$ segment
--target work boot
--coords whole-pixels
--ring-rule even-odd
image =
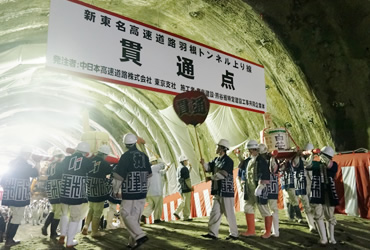
[[[330,244],[336,244],[336,241],[334,237],[334,228],[336,226],[330,223],[329,224],[329,232],[330,238],[329,240]]]
[[[294,206],[295,217],[296,216],[299,224],[300,223],[301,223],[303,219],[301,212],[301,210],[299,206],[297,205],[298,206]]]
[[[261,236],[261,237],[265,239],[270,238],[271,234],[271,230],[273,217],[271,216],[267,216],[263,219],[265,219],[265,234]]]
[[[67,236],[67,240],[66,247],[69,248],[74,248],[78,243],[74,238],[78,230],[79,222],[69,222],[68,227]]]
[[[14,241],[13,239],[7,239],[5,243],[5,246],[8,247],[9,247],[20,244],[22,242],[18,241]]]
[[[54,213],[52,212],[50,212],[47,217],[45,221],[44,225],[41,229],[41,231],[44,236],[45,236],[49,235],[47,233],[47,229],[48,227],[51,223],[54,217]]]
[[[306,214],[306,219],[309,227],[309,231],[311,232],[315,232],[316,230],[314,222],[313,215],[309,212],[307,213]]]
[[[279,216],[278,212],[274,212],[272,215],[273,218],[272,223],[272,236],[275,237],[279,237]]]
[[[57,232],[56,231],[58,227],[59,223],[60,220],[58,219],[53,219],[51,223],[50,230],[50,238],[54,239],[59,236]]]
[[[323,220],[317,220],[316,222],[318,227],[318,231],[320,236],[320,239],[319,244],[322,245],[326,245],[328,243],[326,231],[325,225]]]
[[[17,230],[19,226],[19,224],[16,224],[8,223],[7,227],[6,238],[5,246],[8,247],[13,246],[21,243],[19,242],[21,241],[16,241],[13,239],[16,234]]]
[[[245,214],[247,225],[247,230],[246,232],[241,234],[242,235],[247,237],[254,236],[255,236],[255,225],[254,214]]]
[[[58,244],[64,245],[65,241],[65,238],[67,234],[68,228],[69,218],[66,216],[62,216],[60,219],[60,226],[61,234],[59,238]]]
[[[289,221],[294,221],[294,214],[295,216],[294,206],[289,203],[288,204],[288,209],[289,217]]]

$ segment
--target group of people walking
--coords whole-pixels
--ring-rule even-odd
[[[122,138],[126,149],[117,164],[112,166],[105,160],[110,152],[109,146],[103,145],[98,149],[98,153],[91,158],[89,142],[82,142],[78,144],[74,153],[65,157],[64,153],[58,149],[53,152],[53,160],[48,166],[46,184],[48,198],[52,208],[41,230],[43,235],[48,235],[47,229],[50,224],[50,237],[55,239],[59,236],[58,243],[72,249],[79,243],[74,239],[77,232],[82,229],[82,234],[87,235],[91,223],[91,237],[101,237],[102,233],[98,231],[105,201],[109,199],[110,209],[108,215],[108,223],[116,210],[111,208],[120,204],[120,215],[130,236],[127,247],[134,250],[149,239],[140,226],[140,221],[144,222],[154,212],[154,223],[161,223],[163,203],[163,187],[162,178],[171,166],[165,164],[157,157],[150,157],[136,148],[137,138],[134,134],[127,134]],[[338,201],[335,191],[334,177],[338,166],[332,159],[335,150],[328,146],[324,147],[319,156],[321,161],[314,161],[312,153],[306,156],[299,154],[292,159],[280,160],[269,154],[266,146],[250,139],[245,146],[247,154],[240,158],[238,174],[244,197],[244,211],[248,230],[240,235],[247,237],[255,236],[255,208],[257,207],[265,221],[265,231],[261,238],[279,237],[279,218],[277,206],[277,196],[279,190],[278,176],[281,176],[282,188],[286,190],[290,209],[300,214],[296,198],[297,196],[301,199],[311,231],[317,228],[320,236],[320,244],[327,244],[328,240],[325,228],[324,217],[328,224],[330,243],[335,244],[334,229],[336,222],[334,215],[334,208]],[[216,146],[216,156],[211,162],[200,161],[204,171],[212,174],[206,180],[212,182],[211,191],[213,198],[212,208],[208,224],[208,233],[201,236],[210,239],[217,239],[222,216],[225,215],[230,228],[227,240],[237,240],[239,236],[234,209],[234,180],[233,176],[234,162],[226,153],[230,147],[229,140],[221,139]],[[16,159],[10,163],[10,170],[2,179],[0,183],[4,190],[2,205],[9,206],[10,211],[6,231],[6,246],[19,244],[14,238],[24,213],[24,207],[30,204],[30,178],[36,178],[39,174],[39,165],[33,166],[27,162],[32,153],[31,148],[23,148]],[[184,221],[190,221],[190,202],[193,189],[190,177],[191,167],[186,156],[181,155],[177,169],[178,190],[183,198],[173,215],[179,220],[182,213]],[[313,172],[311,185],[307,180],[307,171]],[[59,225],[60,235],[56,232]],[[148,205],[144,208],[146,201]]]
[[[311,144],[307,145],[304,155],[300,150],[293,158],[285,159],[278,159],[269,153],[265,144],[259,144],[254,140],[250,140],[245,145],[245,155],[239,157],[240,161],[238,168],[238,178],[244,198],[244,212],[248,229],[240,235],[247,237],[256,236],[255,225],[255,209],[257,208],[264,219],[265,229],[261,237],[265,239],[272,237],[279,237],[279,218],[277,202],[279,189],[278,177],[280,177],[282,188],[287,198],[288,210],[291,217],[295,212],[301,221],[301,211],[298,205],[298,198],[301,200],[306,216],[310,231],[317,230],[320,237],[319,244],[324,245],[328,243],[335,244],[334,229],[336,222],[334,214],[334,207],[339,204],[335,188],[335,177],[338,167],[337,163],[333,161],[334,151],[330,146],[326,146],[321,149],[318,162],[314,160],[313,148]],[[229,224],[229,235],[226,240],[235,240],[239,237],[234,211],[233,160],[225,154],[229,147],[229,142],[223,138],[217,145],[216,150],[217,157],[207,164],[202,158],[201,163],[206,171],[213,174],[209,178],[212,182],[211,193],[213,197],[213,204],[208,225],[208,233],[201,236],[206,238],[217,239],[222,214],[224,214]],[[326,227],[324,221],[326,219]]]
[[[147,156],[136,148],[137,137],[132,134],[126,134],[123,139],[124,144],[127,150],[121,157],[118,163],[113,166],[105,160],[110,152],[110,147],[106,145],[100,146],[96,155],[90,154],[90,145],[86,142],[80,142],[72,155],[65,157],[64,153],[58,149],[53,152],[53,160],[48,167],[46,177],[46,188],[48,199],[51,204],[52,208],[41,230],[43,235],[48,235],[47,229],[50,224],[50,238],[55,239],[59,236],[58,243],[69,248],[74,248],[78,243],[75,239],[75,235],[82,229],[82,234],[87,234],[91,223],[91,237],[99,237],[103,236],[98,230],[105,202],[108,199],[114,208],[119,202],[121,206],[120,211],[125,226],[130,234],[129,247],[134,248],[140,245],[148,239],[141,229],[139,220],[144,208],[148,185],[148,180],[152,173],[151,165]],[[9,170],[2,178],[0,183],[4,190],[2,205],[9,206],[10,214],[6,228],[6,246],[12,246],[20,243],[13,239],[24,215],[25,207],[31,203],[30,178],[35,178],[39,176],[39,164],[31,165],[28,161],[33,152],[32,148],[24,147],[20,152],[16,159],[9,163]],[[56,232],[59,225],[60,235]],[[114,214],[115,209],[110,209]],[[111,179],[106,178],[110,175]],[[112,218],[113,215],[107,216]]]

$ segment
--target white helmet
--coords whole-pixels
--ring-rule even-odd
[[[218,143],[217,145],[219,145],[225,147],[227,149],[229,149],[230,145],[229,141],[225,139],[221,139]]]
[[[76,150],[81,151],[79,152],[90,153],[90,144],[87,142],[81,141],[83,142],[81,142],[77,145]]]
[[[128,145],[133,144],[135,144],[137,142],[137,138],[134,134],[128,133],[129,134],[125,134],[123,137],[123,140],[124,144]]]
[[[314,147],[312,143],[308,143],[305,148],[305,151],[310,151],[314,149]]]
[[[184,156],[186,155],[181,155],[179,158],[179,162],[184,162],[182,161],[188,160],[188,157]]]
[[[253,140],[250,140],[246,143],[245,148],[246,149],[258,149],[258,145],[257,141]]]
[[[101,145],[98,150],[98,152],[108,155],[109,155],[110,151],[110,147],[107,145]]]
[[[266,154],[268,151],[267,146],[264,144],[262,143],[258,145],[258,149],[260,154]]]
[[[53,154],[53,156],[64,155],[63,151],[59,149],[55,149],[53,152],[52,156]]]
[[[156,156],[152,156],[149,158],[149,162],[157,161],[157,157]]]
[[[321,149],[321,153],[322,153],[332,158],[333,157],[335,153],[333,149],[334,148],[332,148],[329,146],[325,146]]]

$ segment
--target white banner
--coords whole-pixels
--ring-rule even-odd
[[[76,0],[51,0],[48,37],[47,66],[91,78],[164,93],[175,94],[192,90],[199,90],[205,93],[211,102],[261,113],[266,112],[266,98],[263,66],[242,59],[191,40],[96,7]]]

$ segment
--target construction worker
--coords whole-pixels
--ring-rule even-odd
[[[9,168],[2,178],[0,183],[4,190],[3,194],[2,203],[3,206],[8,206],[10,211],[10,217],[7,224],[5,246],[8,247],[19,244],[20,242],[13,239],[15,236],[24,214],[25,207],[30,204],[30,184],[31,186],[30,177],[36,178],[39,174],[38,163],[35,167],[28,163],[33,151],[32,147],[24,146],[20,151],[17,157],[9,163]]]
[[[299,205],[298,197],[296,195],[295,184],[294,179],[295,181],[295,172],[293,168],[292,163],[289,159],[285,159],[284,161],[280,163],[280,171],[282,172],[281,181],[281,187],[283,191],[283,197],[285,200],[286,208],[288,211],[289,221],[294,221],[295,216],[297,219],[298,223],[301,223],[303,219]]]
[[[306,147],[305,151],[311,151],[311,154],[308,156],[303,156],[301,151],[291,160],[291,164],[295,172],[294,179],[295,195],[298,196],[303,206],[305,213],[310,232],[315,231],[315,227],[314,222],[312,211],[309,200],[307,189],[307,171],[304,166],[309,166],[312,164],[313,156],[312,152],[313,146],[310,142]]]
[[[145,243],[149,239],[141,228],[140,225],[140,218],[145,206],[145,201],[147,193],[148,181],[152,174],[149,159],[146,154],[138,150],[136,147],[137,138],[134,134],[128,133],[123,138],[123,143],[128,150],[122,155],[118,163],[113,170],[113,192],[117,197],[120,189],[121,189],[122,197],[120,212],[126,227],[130,235],[127,247],[134,249]]]
[[[329,234],[329,242],[332,244],[337,244],[334,235],[334,228],[337,222],[334,214],[335,206],[339,204],[338,196],[337,196],[335,184],[335,178],[338,168],[338,166],[336,162],[332,160],[335,151],[330,146],[326,146],[321,149],[320,157],[320,161],[312,161],[312,165],[305,168],[312,171],[312,181],[310,199],[310,203],[313,210],[314,219],[317,224],[320,237],[319,244],[326,245],[328,242],[327,234],[324,222],[324,217],[327,223]]]
[[[56,231],[61,217],[61,213],[60,192],[60,185],[62,174],[62,169],[59,164],[65,157],[64,153],[59,149],[55,149],[53,153],[53,161],[49,165],[46,173],[47,177],[46,188],[47,193],[47,197],[51,205],[51,211],[48,215],[45,221],[44,225],[41,229],[43,235],[47,236],[47,228],[50,224],[50,238],[55,239],[58,235]]]
[[[200,162],[204,168],[205,172],[211,172],[213,175],[206,180],[212,180],[211,193],[213,196],[213,201],[212,208],[208,224],[208,233],[203,235],[201,237],[212,239],[218,239],[219,227],[221,222],[222,214],[224,214],[229,224],[229,235],[225,240],[237,240],[239,235],[236,220],[234,209],[234,194],[233,171],[234,162],[226,153],[230,146],[229,140],[221,139],[216,146],[216,153],[219,156],[210,162],[206,163],[202,158]]]
[[[268,199],[267,184],[269,184],[270,179],[270,175],[269,168],[267,162],[263,157],[259,155],[258,148],[258,143],[254,140],[248,141],[246,146],[250,154],[248,158],[240,166],[245,173],[242,179],[245,183],[244,188],[244,198],[245,202],[244,207],[244,212],[246,217],[247,227],[247,231],[241,235],[248,237],[255,236],[255,213],[254,208],[256,203],[262,217],[264,217],[265,225],[265,232],[262,236],[262,238],[268,238],[271,236],[272,218],[268,205]]]
[[[270,210],[273,219],[272,222],[272,232],[271,236],[275,237],[279,237],[279,213],[277,203],[278,199],[279,187],[278,180],[279,170],[279,166],[275,158],[276,157],[271,156],[268,152],[267,146],[264,144],[260,144],[258,145],[259,153],[265,160],[266,160],[269,167],[270,175],[270,181],[268,185],[267,183],[268,202],[268,206]]]
[[[188,166],[188,158],[184,155],[179,156],[179,161],[180,165],[177,169],[178,192],[180,193],[182,199],[181,200],[176,210],[173,215],[178,219],[180,219],[179,213],[183,212],[183,220],[186,221],[190,221],[193,219],[189,218],[191,209],[191,193],[193,190],[192,184],[191,186],[190,172],[187,166]]]
[[[103,235],[98,231],[102,214],[104,207],[104,202],[108,197],[110,189],[107,184],[108,184],[108,179],[105,177],[113,171],[109,163],[105,161],[110,152],[110,147],[107,145],[103,145],[99,147],[97,154],[92,160],[93,169],[88,173],[87,184],[87,193],[89,209],[87,217],[86,217],[84,226],[82,230],[82,234],[87,235],[89,226],[91,221],[92,226],[92,230],[91,237],[100,237]]]
[[[113,219],[119,212],[118,208],[121,204],[122,202],[122,198],[121,189],[118,189],[118,195],[114,194],[113,191],[113,185],[112,187],[113,180],[113,176],[111,173],[109,180],[109,185],[107,185],[111,188],[110,193],[107,200],[109,205],[106,218],[107,224],[107,229],[114,229],[113,223]],[[122,216],[118,216],[120,228],[125,228]],[[113,168],[113,170],[115,166],[114,164]]]
[[[149,180],[147,197],[146,200],[148,204],[145,208],[142,215],[141,220],[144,224],[146,221],[146,217],[149,217],[154,210],[154,223],[160,223],[162,214],[163,206],[163,183],[162,179],[168,170],[171,165],[166,165],[162,161],[158,162],[159,159],[155,156],[151,156],[149,160],[152,165],[151,167],[152,171],[152,176]]]
[[[59,240],[59,244],[64,244],[65,238],[67,236],[66,248],[72,248],[78,244],[74,237],[81,227],[81,222],[84,215],[84,204],[88,203],[86,189],[87,174],[92,168],[91,159],[87,158],[87,157],[90,152],[90,145],[86,142],[80,142],[77,146],[75,151],[71,156],[67,156],[61,163],[62,173],[60,193],[60,200],[62,208],[62,215],[60,221],[61,234]]]

